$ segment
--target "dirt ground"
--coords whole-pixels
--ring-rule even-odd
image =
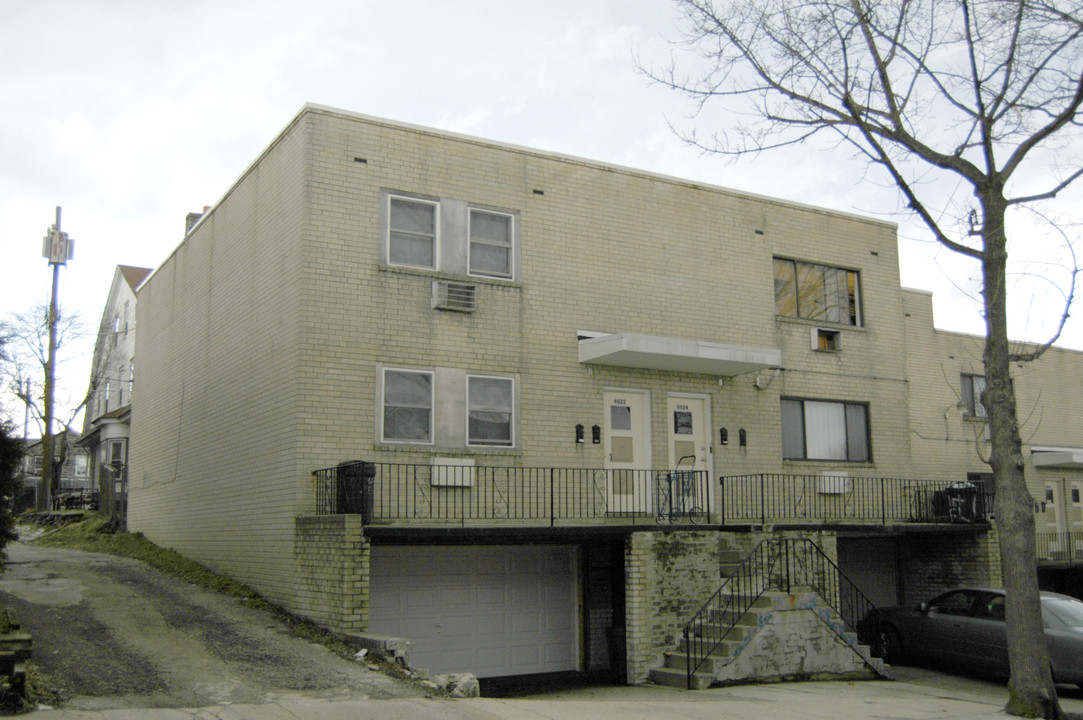
[[[274,702],[288,696],[334,699],[421,697],[424,690],[413,683],[388,676],[362,663],[342,658],[323,647],[293,636],[273,614],[244,606],[239,600],[192,586],[132,559],[13,542],[7,547],[9,559],[0,580],[0,606],[12,607],[18,622],[33,635],[33,661],[48,677],[50,688],[59,693],[64,708],[92,710],[120,708],[178,708],[240,703],[254,704]]]

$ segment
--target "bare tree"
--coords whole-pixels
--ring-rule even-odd
[[[0,377],[7,392],[21,402],[37,426],[42,438],[46,439],[44,396],[49,346],[49,307],[40,303],[24,313],[13,313],[0,325]],[[78,398],[67,397],[59,402],[59,412],[55,417],[59,420],[61,441],[56,448],[52,442],[44,442],[43,447],[53,456],[51,464],[47,466],[48,458],[43,458],[43,474],[39,497],[40,502],[55,495],[59,486],[59,470],[66,462],[69,449],[68,434],[70,427],[93,394],[95,386],[93,381],[86,395]],[[66,349],[87,337],[87,332],[78,314],[59,314],[57,318],[56,349],[58,357]]]
[[[700,109],[720,110],[734,120],[725,130],[701,138],[693,131],[684,138],[710,151],[735,156],[795,144],[823,134],[853,151],[892,180],[908,207],[944,246],[981,264],[982,300],[986,331],[983,355],[987,386],[982,398],[991,427],[991,464],[996,480],[995,505],[1007,602],[1010,669],[1008,712],[1050,718],[1061,714],[1049,667],[1038,598],[1033,501],[1024,481],[1024,462],[1009,363],[1036,359],[1060,336],[1074,292],[1077,269],[1071,267],[1067,301],[1058,329],[1048,341],[1013,352],[1007,336],[1008,221],[1010,213],[1049,203],[1083,174],[1079,151],[1083,92],[1083,8],[1078,0],[729,0],[676,0],[682,11],[685,46],[699,58],[683,60],[697,69],[641,70],[658,82],[689,95]]]

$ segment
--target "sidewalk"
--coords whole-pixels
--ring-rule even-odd
[[[975,693],[906,682],[866,681],[858,682],[814,682],[730,687],[691,692],[658,686],[586,688],[515,699],[482,698],[457,700],[411,699],[344,701],[285,696],[262,705],[231,705],[192,709],[66,710],[39,710],[27,716],[39,720],[380,720],[498,720],[658,720],[665,717],[686,720],[762,720],[835,720],[854,718],[905,720],[973,720],[1010,717],[1001,712],[1007,693]],[[1071,699],[1072,706],[1083,702]]]

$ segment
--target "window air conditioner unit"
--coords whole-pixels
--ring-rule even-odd
[[[847,472],[824,472],[820,474],[819,483],[819,493],[827,495],[838,495],[850,493],[851,488],[851,482]]]
[[[834,352],[841,350],[841,340],[842,336],[840,331],[835,329],[819,328],[815,327],[810,329],[810,346],[813,351]]]
[[[460,458],[434,457],[431,461],[431,485],[442,487],[472,487],[475,483],[475,461],[471,458]]]
[[[432,282],[432,307],[436,309],[463,312],[474,312],[476,308],[476,286],[472,284],[437,280]]]

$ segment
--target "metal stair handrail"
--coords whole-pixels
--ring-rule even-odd
[[[738,568],[700,608],[683,629],[686,657],[687,688],[692,689],[694,674],[766,592],[773,589],[790,593],[795,586],[807,587],[821,597],[843,620],[850,628],[856,628],[856,622],[875,606],[845,575],[817,544],[808,538],[777,538],[762,540],[743,560]]]

